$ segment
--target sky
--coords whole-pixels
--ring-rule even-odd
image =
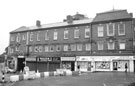
[[[9,45],[9,32],[10,32],[22,26],[27,26],[27,27],[36,25],[36,20],[40,20],[41,22],[41,24],[46,24],[51,23],[62,22],[64,18],[65,19],[67,15],[75,15],[78,11],[78,13],[83,14],[90,18],[94,18],[96,16],[96,12],[97,13],[108,11],[113,9],[128,9],[126,10],[130,13],[133,13],[133,17],[135,14],[135,1],[133,0],[0,0],[0,25],[1,29],[0,38],[0,54],[2,54],[7,46]]]

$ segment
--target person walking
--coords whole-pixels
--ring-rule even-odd
[[[127,67],[128,69],[127,63],[125,63],[125,72],[127,72]]]

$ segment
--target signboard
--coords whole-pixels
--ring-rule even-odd
[[[26,58],[26,61],[36,61],[36,58]]]
[[[48,58],[40,58],[40,61],[48,61]]]
[[[60,57],[50,57],[49,56],[48,61],[60,61]]]
[[[77,57],[77,61],[91,61],[91,57],[81,56],[82,57]]]
[[[75,57],[61,57],[61,61],[75,61]]]

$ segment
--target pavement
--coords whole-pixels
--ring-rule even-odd
[[[82,75],[78,76],[58,76],[45,78],[41,78],[33,80],[25,80],[13,83],[8,82],[5,84],[0,83],[0,86],[135,86],[135,73],[131,73],[117,72],[97,72],[93,73],[83,73]],[[9,76],[13,74],[6,74],[5,76],[5,80],[9,80]],[[132,85],[128,85],[132,83],[134,82],[134,84]],[[1,73],[0,75],[1,76]],[[1,81],[1,78],[0,79]]]

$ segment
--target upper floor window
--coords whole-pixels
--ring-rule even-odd
[[[15,51],[19,51],[19,47],[16,46],[15,49]]]
[[[114,36],[115,32],[115,27],[114,23],[110,23],[108,24],[107,25],[107,36]]]
[[[85,32],[85,38],[89,38],[90,36],[90,28],[87,26],[86,25]]]
[[[49,40],[49,34],[48,30],[46,30],[45,35],[45,40]]]
[[[64,39],[68,39],[68,31],[67,28],[64,32]]]
[[[33,51],[33,47],[31,45],[29,48],[29,52],[32,52]]]
[[[50,52],[54,52],[54,45],[50,45]]]
[[[46,45],[45,48],[45,52],[49,52],[49,46]]]
[[[33,32],[31,32],[30,35],[30,41],[33,41]]]
[[[104,46],[104,45],[103,41],[99,41],[98,44],[98,50],[103,50]]]
[[[26,35],[24,33],[22,36],[22,40],[26,40]]]
[[[41,46],[39,46],[39,52],[42,52],[43,51],[43,47]]]
[[[99,25],[101,26],[98,26],[98,37],[103,37],[104,35],[104,33],[103,26]]]
[[[91,45],[92,44],[89,43],[85,44],[85,47],[86,51],[90,51],[91,49]]]
[[[11,36],[10,41],[14,41],[15,39],[15,37],[13,36]]]
[[[77,51],[82,51],[82,44],[77,44]]]
[[[124,50],[126,45],[125,41],[126,42],[125,40],[120,40],[119,43],[119,48],[120,50]]]
[[[37,41],[40,41],[40,31],[38,31],[37,34]]]
[[[56,51],[61,51],[61,45],[56,45]]]
[[[76,51],[76,44],[71,44],[70,47],[71,47],[71,51]]]
[[[74,38],[79,38],[79,30],[77,26],[76,29],[74,31]]]
[[[64,51],[68,51],[69,47],[68,45],[64,45]]]
[[[58,38],[58,33],[55,29],[54,34],[54,40],[57,40]]]
[[[115,42],[113,41],[109,41],[108,44],[108,50],[114,50],[115,48]]]
[[[120,22],[118,26],[118,34],[121,35],[125,35],[125,24],[121,22]]]
[[[20,33],[18,33],[16,39],[17,42],[20,42],[21,38]]]
[[[38,52],[39,50],[38,46],[35,46],[34,48],[34,52]]]

